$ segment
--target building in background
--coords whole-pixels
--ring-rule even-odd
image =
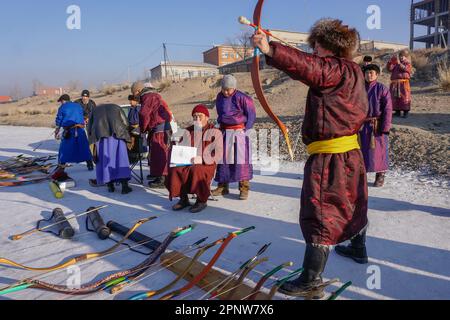
[[[269,30],[272,35],[277,38],[269,37],[269,41],[279,41],[278,38],[290,45],[296,47],[305,52],[313,52],[308,43],[309,33],[296,32],[281,30]],[[407,49],[409,45],[373,40],[362,40],[361,42],[360,51],[367,52],[374,52],[384,50],[398,51],[403,49]],[[253,54],[247,58],[224,65],[219,65],[219,70],[220,74],[227,74],[241,72],[250,72],[252,63]],[[266,65],[264,57],[263,55],[260,60],[260,69],[271,68]]]
[[[424,44],[426,48],[437,47],[449,48],[450,44],[449,33],[450,23],[449,15],[450,9],[450,0],[424,0],[420,1],[416,0],[411,0],[411,11],[410,26],[411,30],[410,41],[410,48],[414,50],[415,43],[420,43]]]
[[[66,90],[64,88],[60,87],[50,87],[40,86],[36,88],[33,94],[35,96],[60,96],[65,93],[66,93]]]
[[[381,41],[371,40],[361,40],[360,45],[359,51],[362,52],[374,52],[383,50],[398,51],[409,48],[408,45]]]
[[[282,30],[268,30],[275,36],[283,40],[289,44],[297,47],[303,51],[308,52],[314,51],[309,47],[308,41],[309,33],[295,32],[288,31]],[[361,40],[361,44],[360,51],[371,51],[390,50],[397,51],[408,48],[408,45],[382,41],[372,40]],[[270,36],[270,40],[279,41],[271,37]]]
[[[8,103],[13,101],[12,97],[8,96],[0,96],[0,104]]]
[[[299,48],[303,51],[308,52],[312,52],[312,50],[309,46],[308,41],[309,33],[295,32],[283,30],[270,29],[272,30],[268,30],[272,35],[282,40],[291,45]],[[272,37],[269,37],[269,41],[280,41]]]
[[[226,45],[218,45],[204,52],[203,53],[203,59],[204,63],[211,64],[217,66],[222,66],[246,59],[253,56],[254,49],[250,47],[246,48],[246,47]]]
[[[151,81],[172,80],[190,79],[192,78],[203,77],[216,76],[219,72],[217,66],[212,64],[193,62],[161,62],[161,64],[151,69]]]

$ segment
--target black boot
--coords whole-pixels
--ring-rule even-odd
[[[375,187],[379,188],[384,186],[385,180],[385,173],[377,173],[376,175],[376,179],[374,183],[374,187]]]
[[[191,207],[189,211],[192,213],[199,213],[207,208],[207,203],[200,202],[198,199],[197,202]]]
[[[337,254],[346,257],[353,259],[356,262],[360,264],[368,264],[368,258],[366,246],[365,244],[366,240],[366,230],[351,240],[351,244],[347,246],[336,246],[335,250]]]
[[[160,176],[162,177],[157,177],[154,181],[150,181],[149,184],[149,188],[154,189],[165,189],[165,176]]]
[[[401,111],[395,111],[394,115],[392,116],[396,117],[400,117],[401,115]]]
[[[403,119],[404,117],[405,119],[408,118],[409,114],[409,111],[404,111]]]
[[[93,171],[94,170],[94,166],[93,161],[87,161],[87,167],[89,171]]]
[[[123,180],[121,181],[122,187],[122,192],[121,192],[123,195],[131,193],[133,191],[131,187],[129,187],[128,180]]]
[[[324,270],[329,254],[329,247],[315,246],[311,244],[307,244],[303,266],[304,270],[300,276],[300,277],[292,281],[286,282],[279,290],[279,292],[290,296],[316,299],[320,299],[324,296],[323,289],[319,287],[323,282],[321,276]]]
[[[108,189],[108,192],[113,193],[115,192],[115,187],[113,182],[109,182],[107,185]]]
[[[182,195],[179,202],[175,205],[172,208],[173,211],[180,211],[190,206],[191,206],[191,204],[189,200],[189,198],[187,194],[183,195]]]

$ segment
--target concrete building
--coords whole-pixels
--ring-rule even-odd
[[[219,72],[217,66],[211,64],[194,62],[169,62],[166,64],[165,62],[161,62],[161,64],[151,69],[151,81],[159,81],[167,79],[172,80],[176,80],[193,78],[200,77],[205,77],[217,75]]]
[[[410,48],[414,50],[415,43],[420,43],[424,44],[426,48],[437,47],[450,47],[448,31],[450,27],[450,21],[449,17],[450,7],[450,0],[411,0],[411,13],[410,26],[411,30],[410,41]]]
[[[64,94],[66,91],[64,88],[60,87],[48,87],[40,86],[34,91],[33,95],[36,96],[55,96]]]
[[[285,41],[291,45],[295,46],[306,52],[312,52],[312,50],[309,46],[308,41],[309,33],[295,32],[280,30],[269,30],[273,35]],[[374,51],[390,49],[391,50],[397,51],[408,48],[408,45],[374,40],[361,40],[361,44],[360,51]],[[270,40],[278,41],[278,40],[270,37]]]
[[[203,59],[204,63],[210,64],[218,66],[221,66],[233,63],[239,61],[243,60],[249,57],[252,57],[254,52],[253,48],[248,48],[236,46],[224,45],[218,45],[220,46],[215,46],[207,51],[203,52]]]
[[[398,51],[409,48],[409,46],[405,44],[401,44],[388,42],[372,40],[361,40],[360,45],[359,51],[364,52],[373,52],[383,50],[387,50]]]
[[[249,57],[249,58],[230,64],[225,65],[218,68],[219,69],[219,73],[223,75],[237,73],[246,72],[250,72],[251,70],[252,65],[253,61],[253,57]],[[260,69],[265,69],[270,68],[265,62],[265,56],[263,55],[260,59]]]
[[[303,51],[308,52],[312,52],[312,50],[309,46],[307,40],[309,36],[309,33],[295,32],[283,30],[270,29],[272,30],[267,30],[274,36],[283,40],[289,44],[298,47]],[[269,41],[280,41],[274,38],[270,37],[269,37]]]

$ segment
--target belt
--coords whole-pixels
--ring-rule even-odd
[[[312,155],[317,154],[336,154],[345,153],[354,150],[360,150],[360,146],[358,142],[358,135],[357,134],[350,136],[346,136],[334,139],[314,142],[307,146],[307,150],[308,154]]]
[[[153,131],[151,132],[156,133],[164,132],[172,129],[171,128],[170,122],[165,122],[158,125],[151,130]]]
[[[245,124],[231,125],[221,124],[221,129],[224,130],[238,130],[245,129]]]
[[[76,128],[85,128],[85,125],[79,124],[74,125],[69,127],[65,127],[62,129],[66,130],[70,130]]]

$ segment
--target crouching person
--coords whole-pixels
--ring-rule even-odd
[[[207,202],[211,194],[210,186],[216,170],[216,163],[214,160],[215,154],[214,149],[215,141],[221,144],[221,132],[209,123],[209,111],[205,106],[200,105],[194,108],[192,114],[194,125],[187,128],[185,134],[180,142],[184,146],[197,147],[197,156],[191,160],[192,165],[180,167],[173,167],[169,169],[168,179],[166,181],[166,186],[170,193],[170,200],[180,196],[179,202],[173,206],[173,211],[180,211],[190,206],[190,213],[198,213],[204,210],[207,206]],[[198,198],[193,207],[189,200],[189,194],[194,194]],[[188,138],[191,140],[189,144]]]
[[[127,142],[130,142],[130,135],[128,129],[128,120],[121,108],[117,105],[113,104],[104,104],[95,108],[91,114],[88,124],[89,143],[95,144],[95,153],[94,157],[96,164],[96,169],[97,185],[102,185],[107,184],[109,193],[115,191],[114,184],[118,182],[122,183],[122,194],[129,194],[132,190],[127,183],[131,178],[131,172],[127,149]]]

